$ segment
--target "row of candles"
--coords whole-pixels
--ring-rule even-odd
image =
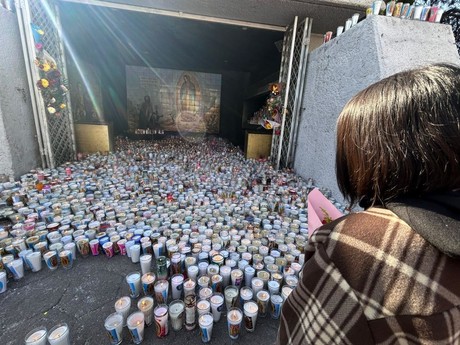
[[[404,19],[409,19],[433,22],[439,23],[445,10],[441,5],[432,5],[434,6],[419,4],[417,5],[394,0],[387,2],[380,0],[375,0],[370,8],[366,9],[366,15],[379,15],[379,14],[396,17]]]
[[[134,133],[137,134],[155,134],[164,135],[165,133],[166,132],[162,129],[154,129],[149,128],[145,129],[135,129]]]
[[[167,252],[163,249],[166,243],[164,238],[158,237],[159,241],[152,246],[150,237],[140,237],[139,244],[133,241],[127,245],[126,239],[119,239],[116,244],[119,254],[129,256],[133,263],[140,263],[142,274],[137,272],[127,275],[127,280],[132,292],[132,297],[138,297],[142,285],[143,289],[146,294],[154,292],[158,303],[166,303],[169,285],[166,280],[167,264],[175,272],[186,271],[189,279],[184,281],[184,274],[174,274],[171,279],[172,298],[177,299],[181,297],[181,290],[186,295],[193,293],[198,285],[199,297],[203,300],[213,298],[212,292],[219,292],[231,282],[232,286],[225,289],[226,301],[232,296],[240,293],[242,300],[257,296],[259,304],[268,301],[268,296],[272,295],[272,303],[277,300],[281,303],[297,283],[297,277],[302,263],[290,262],[291,268],[283,270],[285,274],[284,279],[287,284],[282,290],[283,297],[278,295],[283,276],[279,271],[279,267],[275,263],[274,257],[279,257],[278,250],[271,249],[270,254],[262,257],[267,265],[268,271],[263,270],[264,266],[260,266],[256,254],[250,257],[246,251],[240,255],[253,261],[258,270],[251,266],[247,260],[239,259],[240,253],[235,252],[229,253],[230,257],[225,260],[226,265],[218,266],[227,255],[224,251],[214,254],[210,264],[205,259],[197,263],[197,256],[185,256],[173,251],[175,245],[170,243]],[[103,248],[97,239],[89,240],[85,238],[80,240],[79,247],[73,241],[65,245],[72,248],[59,251],[62,245],[53,250],[44,251],[43,258],[48,267],[53,270],[57,268],[59,256],[61,264],[64,268],[71,268],[73,260],[76,256],[76,248],[83,257],[88,256],[90,252],[94,255],[98,255]],[[41,252],[29,249],[30,253],[26,257],[25,263],[34,271],[41,270]],[[22,266],[22,259],[16,259],[5,265],[14,272],[15,279],[21,279],[22,275],[18,276],[18,267]],[[150,270],[153,256],[157,257],[157,275],[147,272]],[[114,251],[105,249],[105,254],[109,257],[114,256]],[[243,276],[246,284],[238,293],[238,287],[242,286]],[[258,251],[267,254],[264,250],[264,246],[260,246]],[[268,288],[269,294],[261,291],[264,286]],[[172,257],[168,260],[163,254],[168,254]],[[199,311],[202,307],[202,302],[197,305]],[[164,278],[155,282],[156,276]],[[146,300],[141,300],[141,305],[145,304]],[[144,255],[140,255],[142,246]],[[272,310],[281,310],[278,306]],[[203,239],[204,244],[210,242]],[[224,230],[222,236],[227,235]],[[104,235],[100,231],[97,235]],[[257,271],[257,277],[253,277]],[[284,260],[279,261],[282,265]],[[256,324],[254,319],[251,323]]]
[[[372,7],[367,8],[366,13],[366,17],[373,15],[379,15],[381,14],[390,17],[395,17],[403,19],[408,19],[425,21],[439,23],[445,11],[443,7],[435,5],[434,6],[424,5],[411,5],[410,3],[406,3],[394,1],[390,1],[387,3],[381,0],[377,0],[372,3]],[[360,18],[360,13],[355,13],[351,18],[347,19],[344,26],[338,26],[336,32],[336,36],[340,36],[343,32],[347,31],[357,24]],[[323,43],[330,41],[333,37],[333,31],[328,31],[323,37]]]
[[[70,331],[69,326],[65,323],[61,323],[53,327],[48,333],[47,328],[42,326],[34,329],[27,334],[25,338],[25,345],[46,345],[48,340],[50,345],[70,345]]]
[[[9,238],[12,244],[6,247],[8,254],[1,257],[1,268],[5,267],[10,275],[16,280],[22,279],[24,275],[24,267],[38,273],[42,268],[42,258],[50,270],[56,270],[60,261],[63,268],[71,269],[76,256],[77,250],[84,257],[91,255],[98,255],[102,251],[106,256],[111,257],[117,253],[125,255],[129,249],[131,260],[138,262],[141,252],[145,254],[151,253],[158,257],[166,250],[177,252],[177,260],[182,261],[186,259],[186,253],[191,253],[195,259],[200,258],[206,258],[221,251],[221,255],[217,256],[221,262],[227,257],[236,255],[240,260],[240,254],[244,261],[254,260],[256,264],[261,265],[263,260],[272,260],[277,263],[292,262],[297,258],[302,257],[301,252],[306,242],[306,235],[298,234],[294,231],[306,233],[305,223],[300,223],[299,228],[294,227],[290,233],[285,229],[276,236],[267,229],[272,229],[272,224],[264,223],[264,231],[259,228],[242,230],[219,230],[225,227],[218,227],[214,230],[201,226],[195,231],[191,231],[190,224],[186,223],[180,228],[174,226],[174,231],[167,229],[162,232],[146,230],[139,228],[119,232],[115,229],[105,232],[93,229],[72,231],[72,235],[63,236],[57,231],[47,233],[40,236],[36,235],[24,239],[19,237],[14,239]],[[0,292],[6,291],[6,272],[0,272]],[[276,243],[282,252],[272,250],[267,258],[269,251],[268,245],[273,247]]]
[[[294,272],[292,277],[286,276],[285,280],[290,281],[289,285],[284,286],[280,296],[280,281],[283,277],[276,271],[270,276],[267,271],[259,271],[255,277],[256,269],[248,264],[238,266],[244,269],[235,268],[225,265],[210,264],[206,261],[202,261],[195,265],[188,265],[186,272],[173,274],[168,281],[168,271],[162,270],[162,264],[167,261],[165,257],[161,256],[157,258],[157,273],[150,272],[152,258],[152,254],[145,254],[140,257],[141,272],[132,272],[126,275],[126,281],[132,295],[122,297],[114,303],[116,312],[108,316],[105,322],[106,329],[112,344],[119,344],[123,338],[123,326],[127,326],[135,344],[142,342],[144,335],[144,325],[149,326],[155,320],[157,338],[162,338],[168,334],[168,316],[173,330],[177,331],[182,329],[184,324],[187,330],[193,330],[196,326],[196,313],[198,313],[198,323],[203,342],[209,342],[211,338],[213,323],[219,322],[225,301],[227,312],[228,334],[233,339],[238,339],[240,332],[241,324],[244,315],[246,331],[253,332],[256,326],[257,316],[266,317],[270,308],[271,317],[275,319],[279,318],[283,302],[297,282],[297,277]],[[138,301],[137,306],[139,310],[129,315],[131,304],[131,298],[138,298],[142,290],[145,296]],[[182,271],[178,267],[170,266],[171,273]],[[188,263],[194,262],[193,257],[188,257]],[[171,296],[172,302],[168,305],[168,296]],[[157,306],[153,308],[156,300]]]
[[[16,223],[10,228],[0,229],[0,263],[5,265],[6,272],[0,273],[1,291],[5,291],[7,275],[20,280],[28,267],[34,272],[41,270],[43,261],[49,269],[55,270],[59,265],[69,270],[78,254],[83,257],[103,253],[109,257],[120,254],[129,256],[133,262],[142,262],[152,254],[158,262],[160,257],[169,256],[165,264],[175,268],[179,261],[183,266],[184,290],[189,283],[184,278],[193,279],[194,269],[199,274],[207,263],[210,267],[219,266],[218,274],[212,275],[208,284],[213,284],[212,279],[230,280],[234,274],[250,274],[254,269],[256,286],[259,278],[263,281],[267,291],[276,295],[270,288],[285,281],[286,285],[281,288],[281,295],[286,296],[295,284],[307,238],[307,224],[305,202],[307,192],[313,188],[312,180],[306,182],[291,172],[275,172],[266,161],[246,161],[239,150],[217,139],[197,143],[167,139],[156,143],[146,142],[142,145],[123,140],[118,146],[121,150],[114,154],[89,156],[84,160],[51,170],[33,172],[24,176],[20,182],[0,184],[1,198],[10,205],[0,211]],[[201,274],[195,283],[206,291],[206,276]],[[325,191],[325,195],[338,207],[342,207]]]
[[[121,315],[123,325],[127,325],[135,342],[140,343],[143,338],[144,323],[149,326],[152,322],[152,311],[155,316],[158,338],[168,334],[167,320],[169,315],[173,330],[181,330],[183,323],[185,306],[193,307],[193,313],[189,310],[187,316],[187,329],[196,328],[191,320],[194,319],[195,307],[198,312],[203,342],[209,341],[212,333],[212,323],[203,325],[200,321],[207,319],[203,315],[212,311],[213,322],[219,321],[224,299],[227,305],[230,337],[238,338],[243,311],[235,307],[239,296],[244,311],[246,330],[250,332],[254,330],[258,311],[260,316],[266,316],[270,299],[273,319],[279,317],[282,303],[297,283],[301,265],[296,262],[292,263],[293,270],[284,270],[286,283],[280,296],[280,286],[283,278],[275,264],[269,267],[270,271],[259,270],[255,278],[256,269],[244,260],[238,261],[238,268],[234,268],[235,261],[229,258],[224,266],[202,261],[195,265],[197,259],[192,256],[185,258],[186,274],[176,273],[170,278],[172,303],[167,307],[169,292],[168,271],[183,272],[182,264],[174,265],[179,254],[175,252],[170,261],[170,269],[166,269],[168,261],[165,256],[158,256],[156,261],[157,273],[150,272],[152,261],[152,254],[138,255],[139,246],[133,245],[127,250],[133,262],[140,262],[141,272],[133,272],[127,275],[126,279],[132,295],[120,298],[115,304],[116,313],[109,316],[106,321],[105,326],[113,345],[122,341],[122,326],[120,320]],[[44,344],[43,328],[35,330],[26,337],[26,344]],[[138,298],[142,289],[146,296],[140,299],[137,305],[140,311],[128,316],[132,298]],[[67,344],[63,337],[62,342],[51,342],[51,344]],[[150,296],[154,296],[158,306],[153,311],[154,299]],[[197,286],[199,299],[196,304],[196,294]],[[219,257],[210,262],[220,262]],[[257,304],[250,301],[256,299]],[[182,292],[185,298],[182,302]],[[53,338],[52,331],[49,337]],[[63,325],[58,331],[63,330]]]

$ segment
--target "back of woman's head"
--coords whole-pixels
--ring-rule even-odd
[[[336,169],[339,188],[352,205],[364,198],[368,204],[383,204],[400,196],[421,196],[425,194],[452,190],[460,187],[460,67],[438,64],[393,75],[370,86],[353,97],[344,108],[337,122],[337,140]]]

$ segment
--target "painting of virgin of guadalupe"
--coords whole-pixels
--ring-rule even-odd
[[[128,115],[129,131],[133,132],[137,129],[149,128],[175,132],[215,133],[219,133],[220,111],[221,75],[217,74],[166,69],[162,69],[133,66],[126,66]]]

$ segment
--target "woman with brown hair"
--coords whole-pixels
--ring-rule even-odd
[[[351,214],[319,228],[309,240],[305,263],[299,284],[284,303],[277,344],[460,344],[460,67],[439,64],[396,74],[380,81],[360,92],[347,103],[337,122],[336,170],[339,188],[351,205],[360,204],[364,211]]]

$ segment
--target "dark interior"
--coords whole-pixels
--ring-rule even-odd
[[[127,128],[126,117],[126,86],[125,65],[146,66],[222,74],[220,136],[227,138],[233,143],[242,147],[244,143],[244,129],[249,128],[246,124],[246,118],[264,104],[268,90],[268,84],[278,79],[281,58],[280,49],[284,32],[258,29],[143,13],[71,3],[61,3],[61,21],[67,44],[67,58],[80,59],[95,66],[100,72],[104,114],[105,120],[112,123],[115,135],[125,133]]]

